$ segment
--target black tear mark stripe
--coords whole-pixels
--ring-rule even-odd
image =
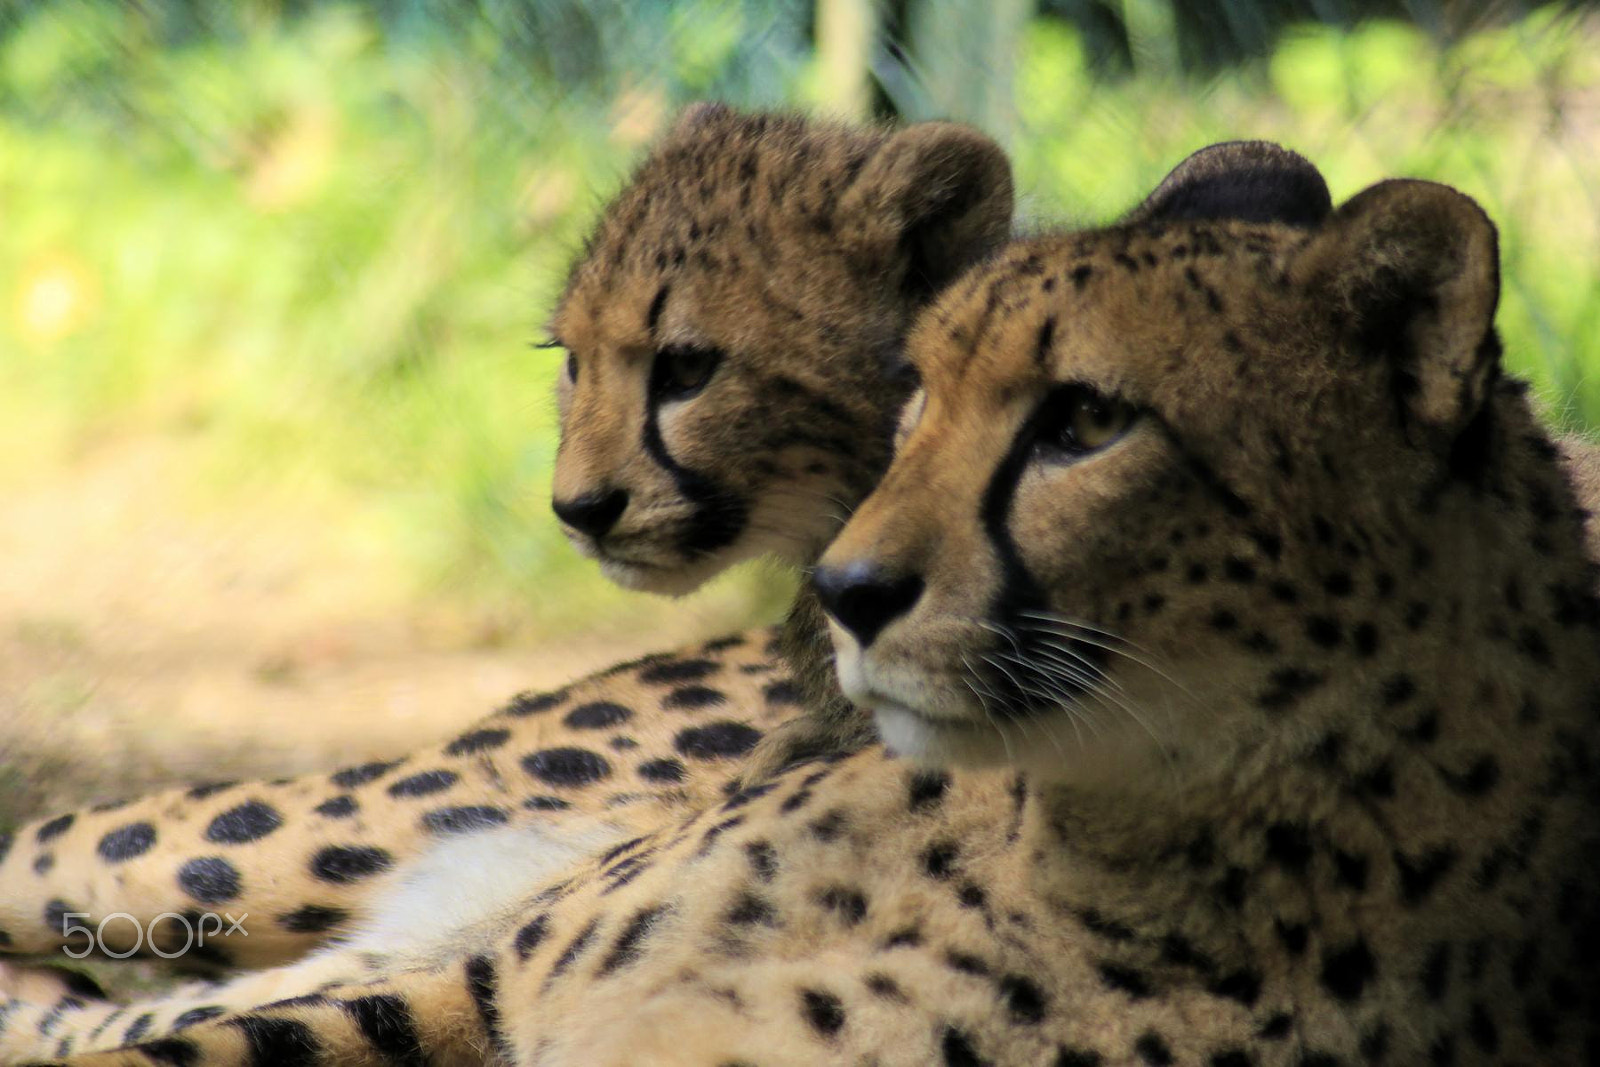
[[[1001,567],[1001,581],[990,609],[991,617],[1014,633],[1018,654],[1015,668],[984,680],[992,687],[1010,697],[998,711],[1013,716],[1026,714],[1038,698],[1030,695],[1024,684],[1034,657],[1030,655],[1041,638],[1038,627],[1029,623],[1023,613],[1047,611],[1048,603],[1040,591],[1041,583],[1029,572],[1009,527],[1009,516],[1016,489],[1027,466],[1035,438],[1054,403],[1051,396],[1040,403],[1018,431],[1008,451],[997,466],[981,498],[979,519]],[[1053,672],[1047,685],[1040,686],[1041,691],[1060,693],[1063,698],[1076,697],[1088,692],[1102,678],[1106,653],[1100,646],[1053,634],[1052,641],[1065,641],[1081,659],[1079,671],[1069,678]]]
[[[733,544],[745,530],[749,515],[748,503],[704,473],[680,464],[667,450],[659,428],[659,408],[668,387],[665,364],[657,359],[652,364],[647,392],[642,440],[643,449],[674,481],[680,493],[695,508],[681,539],[681,548],[686,552],[697,555],[709,554]]]
[[[1035,365],[1041,370],[1047,369],[1049,365],[1049,359],[1054,340],[1056,325],[1056,316],[1049,316],[1044,321],[1039,330],[1034,356]]]
[[[659,289],[653,298],[647,312],[646,329],[653,341],[670,291],[670,284],[664,283]]]

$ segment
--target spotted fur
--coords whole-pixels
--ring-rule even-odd
[[[1006,235],[1012,206],[1008,166],[993,142],[960,127],[930,123],[895,133],[703,107],[687,112],[606,211],[576,265],[552,323],[585,371],[560,387],[563,416],[556,498],[591,479],[625,480],[645,518],[627,517],[634,549],[720,525],[729,543],[660,559],[655,572],[697,581],[742,557],[764,551],[807,564],[887,462],[891,417],[910,386],[898,352],[912,313],[962,265],[982,256]],[[184,952],[185,964],[232,968],[280,965],[366,928],[377,899],[443,843],[501,828],[603,827],[621,837],[655,827],[667,813],[722,797],[734,774],[779,764],[802,750],[848,748],[866,738],[865,719],[842,714],[820,653],[799,676],[783,664],[782,647],[812,649],[823,634],[813,606],[802,602],[783,634],[761,629],[608,671],[553,694],[525,694],[444,744],[406,756],[283,781],[207,784],[45,819],[0,840],[0,954],[48,955],[85,940],[63,930],[108,922],[103,946],[118,954],[131,947],[134,924],[159,934],[138,951],[172,953],[185,939],[180,917],[212,912],[244,917],[247,931]],[[717,376],[692,403],[649,395],[652,353],[688,338],[719,349]],[[13,1008],[0,1052],[34,1047],[24,1016],[52,1022],[47,1049],[61,1041],[49,1004],[75,993],[65,987],[33,1008],[0,974]],[[802,730],[790,730],[805,698],[836,713]],[[321,979],[370,970],[319,959],[308,966]],[[132,1036],[161,1032],[147,1019]]]
[[[1502,376],[1491,323],[1497,292],[1493,227],[1468,199],[1436,185],[1385,182],[1311,228],[1204,218],[1027,241],[971,275],[923,319],[909,346],[926,386],[895,465],[824,557],[817,576],[832,613],[845,690],[872,707],[900,753],[967,765],[1007,758],[1028,769],[936,771],[873,750],[802,765],[535,886],[488,950],[441,965],[198,1023],[155,1045],[74,1060],[83,1064],[357,1062],[428,1053],[444,1063],[778,1065],[822,1062],[1273,1065],[1589,1062],[1598,1050],[1595,749],[1600,617],[1577,497],[1519,384]],[[1121,399],[1139,413],[1119,438],[1069,456],[1040,432],[1069,386]]]

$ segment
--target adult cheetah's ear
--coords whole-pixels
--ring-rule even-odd
[[[1365,360],[1384,361],[1399,409],[1424,424],[1457,431],[1477,413],[1498,370],[1499,344],[1492,325],[1499,292],[1497,236],[1493,223],[1473,200],[1449,187],[1425,181],[1390,180],[1371,187],[1342,206],[1296,255],[1290,266],[1290,278],[1321,290],[1336,310],[1335,326],[1343,332],[1346,344]]]
[[[1130,223],[1230,219],[1257,223],[1275,222],[1307,228],[1321,223],[1332,210],[1331,197],[1321,174],[1304,156],[1265,140],[1218,143],[1198,150],[1181,162],[1127,218]]]
[[[1000,146],[976,129],[952,123],[931,122],[913,125],[892,135],[869,159],[841,199],[838,216],[850,226],[848,236],[874,259],[888,252],[909,257],[905,275],[907,287],[927,299],[1010,237],[1014,189],[1009,162]]]

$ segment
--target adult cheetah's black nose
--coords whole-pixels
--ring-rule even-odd
[[[867,561],[854,561],[839,567],[819,568],[813,573],[812,583],[825,610],[856,637],[862,648],[868,647],[885,626],[911,609],[923,593],[924,581],[918,573],[894,575]]]
[[[629,497],[626,490],[616,489],[591,493],[569,501],[552,500],[553,511],[563,523],[597,540],[603,537],[615,524],[627,507]]]

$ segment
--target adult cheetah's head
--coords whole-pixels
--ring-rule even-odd
[[[904,441],[888,473],[823,557],[814,581],[830,613],[843,691],[873,711],[889,746],[909,755],[967,763],[1009,758],[1044,776],[1126,775],[1140,767],[1229,766],[1241,747],[1315,735],[1328,716],[1381,706],[1382,686],[1420,653],[1413,610],[1455,596],[1462,537],[1506,535],[1481,500],[1501,443],[1526,407],[1498,377],[1496,231],[1475,203],[1442,185],[1385,181],[1325,217],[1314,205],[1291,225],[1202,209],[1230,197],[1226,180],[1187,209],[1181,187],[1123,227],[1023,242],[955,284],[917,324],[907,346],[924,384],[907,409]]]
[[[887,465],[894,413],[911,384],[900,350],[912,314],[958,271],[990,251],[1008,235],[1012,201],[1008,163],[997,145],[971,129],[935,122],[896,132],[814,123],[793,116],[743,115],[715,105],[688,111],[608,207],[570,279],[550,327],[570,355],[558,387],[562,434],[554,478],[554,507],[573,543],[621,585],[661,592],[686,593],[733,562],[764,553],[808,564]]]

